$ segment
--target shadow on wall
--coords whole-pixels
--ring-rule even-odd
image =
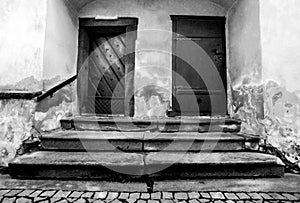
[[[242,84],[236,87],[232,88],[232,112],[233,117],[243,120],[242,129],[241,131],[245,133],[256,134],[260,135],[269,143],[281,151],[290,162],[297,163],[300,167],[300,92],[290,92],[284,87],[273,81],[269,81],[264,84],[257,85],[251,82],[250,78],[245,78],[242,83]]]

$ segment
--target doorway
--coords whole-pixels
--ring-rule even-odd
[[[115,20],[97,20],[93,18],[82,18],[78,21],[80,25],[79,32],[78,73],[78,90],[79,110],[81,115],[114,116],[134,116],[134,77],[135,55],[135,45],[137,25],[138,21],[137,18],[119,18]]]
[[[226,91],[226,70],[225,17],[210,17],[188,16],[171,16],[173,28],[173,56],[172,65],[173,69],[172,80],[173,97],[172,98],[172,110],[171,114],[174,116],[211,116],[216,115],[221,116],[225,116],[227,112]]]

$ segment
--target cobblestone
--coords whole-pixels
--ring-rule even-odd
[[[234,193],[224,193],[225,197],[230,200],[234,200],[239,199]]]
[[[150,199],[150,194],[148,193],[141,193],[141,199],[147,199],[145,200]]]
[[[174,195],[175,199],[182,200],[187,200],[188,198],[188,197],[187,193],[181,192],[176,192]]]
[[[123,202],[134,203],[206,203],[212,202],[219,203],[271,203],[275,202],[280,203],[286,203],[290,202],[293,203],[300,202],[300,197],[299,193],[295,193],[255,192],[223,192],[219,191],[205,192],[188,191],[190,192],[157,192],[151,193],[141,192],[126,192],[88,191],[82,192],[84,191],[52,190],[22,190],[16,189],[8,190],[0,190],[0,203],[52,203],[69,203],[73,202],[80,203],[87,203],[91,202],[96,203],[119,203]]]
[[[202,192],[200,193],[201,197],[206,198],[211,198],[209,194],[210,193]]]
[[[154,192],[156,193],[151,193],[150,197],[151,195],[151,199],[161,199],[162,198],[161,195],[162,197],[161,192]]]
[[[125,193],[123,192],[121,193],[120,194],[119,199],[128,199],[129,197],[129,193]]]
[[[173,198],[173,194],[170,192],[162,192],[163,199],[172,199]]]
[[[247,194],[243,193],[236,193],[236,194],[239,198],[240,199],[251,199]]]
[[[111,200],[112,200],[117,198],[119,194],[116,192],[109,192],[106,198],[106,199]]]
[[[189,192],[188,195],[189,199],[198,199],[200,196],[201,195],[197,192]]]
[[[220,192],[210,192],[211,197],[214,199],[225,199],[225,196]]]

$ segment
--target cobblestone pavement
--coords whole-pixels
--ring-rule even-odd
[[[152,193],[140,192],[116,192],[94,191],[83,191],[41,190],[1,189],[0,192],[0,197],[1,203],[30,203],[34,202],[45,203],[70,203],[68,202],[77,203],[87,203],[91,202],[96,203],[106,203],[110,202],[115,203],[123,202],[134,203],[168,203],[177,202],[186,203],[184,202],[195,203],[216,202],[220,203],[224,202],[229,203],[248,203],[253,202],[257,203],[266,202],[300,202],[300,193],[284,193],[272,192],[268,193],[264,192],[220,192],[216,191],[210,192],[156,192]]]

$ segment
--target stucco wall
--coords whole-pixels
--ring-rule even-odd
[[[40,90],[42,86],[40,81],[42,77],[43,51],[45,33],[46,9],[46,0],[0,0],[0,23],[1,27],[0,36],[0,89],[27,90],[31,90],[33,91]]]
[[[105,0],[101,1],[96,1],[89,4],[82,8],[79,15],[81,17],[93,17],[97,16],[102,17],[136,17],[139,19],[138,30],[138,35],[136,43],[135,84],[135,117],[158,117],[165,116],[166,111],[170,104],[171,92],[171,76],[172,68],[171,64],[172,44],[172,24],[170,15],[192,15],[215,16],[225,16],[226,11],[223,7],[208,1],[186,0],[187,1],[173,0],[158,1],[138,0]]]
[[[47,7],[47,12],[46,31],[44,51],[44,61],[43,65],[44,67],[43,74],[44,84],[44,88],[47,89],[61,81],[72,76],[76,74],[77,57],[78,31],[78,23],[77,12],[67,0],[48,0]]]
[[[299,92],[300,66],[299,58],[300,42],[300,30],[298,26],[300,15],[300,4],[297,0],[293,1],[274,0],[256,0],[252,1],[244,0],[240,0],[232,7],[228,13],[228,34],[229,60],[228,67],[229,83],[231,86],[229,93],[229,108],[231,116],[238,118],[243,120],[242,131],[259,135],[282,152],[291,161],[295,163],[299,163],[300,156],[300,118],[300,96]]]
[[[261,0],[261,22],[262,52],[263,80],[265,87],[265,120],[267,137],[270,143],[284,152],[291,161],[300,163],[300,59],[300,29],[299,25],[300,13],[300,1],[296,0],[285,1],[283,0]]]

